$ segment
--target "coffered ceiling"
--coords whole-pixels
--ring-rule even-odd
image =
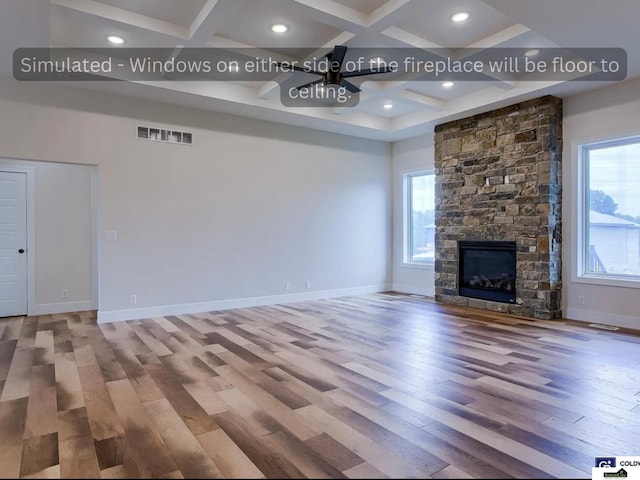
[[[69,47],[87,50],[110,47],[107,37],[115,34],[125,39],[122,47],[161,47],[177,52],[185,48],[209,48],[240,52],[250,48],[280,60],[299,61],[303,47],[306,55],[325,55],[337,45],[399,57],[397,52],[430,51],[455,59],[466,59],[471,49],[506,52],[524,61],[524,52],[535,48],[541,51],[539,58],[551,62],[551,52],[592,47],[625,48],[628,58],[627,80],[640,75],[640,50],[636,23],[640,15],[640,3],[636,0],[453,0],[50,0],[5,0],[0,3],[0,36],[2,43],[0,72],[6,75],[12,49],[23,47]],[[318,107],[288,107],[281,102],[279,84],[292,79],[298,85],[317,78],[304,73],[275,74],[270,78],[185,81],[166,78],[133,80],[126,82],[56,82],[59,86],[101,90],[151,99],[385,141],[394,141],[429,132],[438,123],[548,93],[563,96],[609,83],[547,76],[536,78],[512,71],[505,75],[489,75],[478,78],[457,78],[452,88],[443,87],[444,77],[371,75],[356,80],[362,91],[355,106],[345,107],[320,103]],[[461,11],[470,14],[466,21],[455,23],[450,18]],[[286,33],[273,33],[270,28],[275,23],[288,26]]]

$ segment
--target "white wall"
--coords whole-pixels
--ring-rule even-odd
[[[576,214],[577,202],[577,157],[579,144],[613,137],[640,133],[640,81],[633,81],[581,94],[565,99],[564,106],[563,191],[563,285],[564,313],[567,318],[640,329],[640,291],[636,288],[627,288],[581,283],[573,279],[576,266],[576,243],[578,218]],[[578,305],[578,296],[584,296],[585,301],[584,305]]]
[[[434,271],[433,265],[426,266],[403,265],[403,239],[404,235],[403,214],[403,175],[407,173],[430,169],[434,169],[434,152],[433,133],[427,133],[421,136],[393,144],[393,277],[393,290],[399,292],[430,296],[435,296]]]
[[[387,289],[390,283],[391,219],[391,152],[388,144],[117,96],[64,88],[16,84],[0,86],[0,156],[37,160],[98,165],[99,175],[100,242],[99,317],[102,321],[180,313]],[[193,132],[195,145],[184,146],[135,139],[137,125],[172,127]],[[106,231],[117,230],[117,241],[106,241]],[[130,305],[130,295],[137,295],[137,306]],[[292,291],[284,291],[287,281],[292,282]],[[305,288],[305,281],[310,280],[312,289]]]
[[[412,268],[402,265],[402,174],[407,171],[433,168],[433,134],[429,134],[394,144],[392,174],[390,167],[391,151],[387,144],[107,95],[60,88],[0,86],[0,158],[0,165],[19,164],[14,158],[99,166],[100,245],[100,309],[103,319],[133,318],[166,311],[180,313],[191,306],[220,307],[383,289],[391,282],[395,291],[433,295],[433,269]],[[568,318],[640,328],[638,289],[586,284],[572,281],[575,237],[575,166],[578,142],[640,132],[640,82],[635,81],[565,98],[564,142],[563,245],[564,312]],[[64,302],[60,297],[61,288],[70,290],[69,304],[91,302],[91,270],[86,239],[90,231],[90,168],[77,165],[25,162],[36,167],[38,231],[37,243],[36,304],[46,307]],[[173,126],[194,132],[195,145],[188,147],[135,140],[134,129],[138,124]],[[105,231],[118,230],[117,242],[104,242]],[[128,305],[131,293],[139,297],[136,307]],[[393,209],[393,250],[391,246],[391,205]],[[286,281],[292,282],[292,291],[283,290]],[[312,290],[305,289],[304,281],[311,280]],[[578,305],[578,296],[585,296],[585,305]]]
[[[92,177],[95,167],[80,165],[26,161],[4,158],[0,158],[0,167],[28,167],[34,176],[34,211],[35,217],[34,252],[30,252],[30,259],[35,260],[35,278],[31,278],[33,298],[29,298],[29,313],[33,315],[49,312],[61,312],[97,308],[97,299],[95,293],[96,280],[92,248]],[[68,290],[68,298],[62,298],[62,290]]]

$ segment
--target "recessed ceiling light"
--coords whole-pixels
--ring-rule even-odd
[[[271,30],[275,33],[284,33],[288,31],[288,26],[283,24],[275,24],[271,26]]]
[[[454,14],[451,18],[452,21],[457,22],[462,22],[466,21],[469,17],[469,13],[465,12],[461,12]]]
[[[450,88],[454,86],[454,82],[450,81],[445,81],[447,82],[443,82],[442,85],[445,88]]]
[[[107,40],[111,43],[118,45],[120,45],[124,43],[124,39],[122,37],[115,35],[109,35],[108,37],[107,35]]]
[[[383,108],[388,110],[393,108],[393,104],[390,102],[388,102],[383,105]]]
[[[532,57],[537,56],[540,52],[540,50],[536,49],[531,49],[524,52],[524,55],[527,57]]]

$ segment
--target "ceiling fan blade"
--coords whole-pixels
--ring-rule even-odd
[[[319,75],[323,76],[325,74],[323,72],[319,72],[311,69],[307,69],[300,67],[299,66],[287,63],[276,62],[276,65],[292,70],[312,74]]]
[[[349,92],[354,93],[354,94],[360,92],[361,90],[360,88],[350,82],[346,80],[342,79],[340,83],[341,86],[346,88]]]
[[[332,66],[337,63],[336,67],[333,69],[338,72],[341,68],[345,57],[347,52],[347,46],[336,45],[330,58]]]
[[[386,66],[382,67],[369,69],[365,69],[342,73],[342,78],[347,78],[367,75],[385,73],[391,73],[396,71],[393,68]]]
[[[315,86],[315,85],[323,82],[323,78],[316,80],[300,86],[295,88],[297,88],[297,90],[301,90]]]

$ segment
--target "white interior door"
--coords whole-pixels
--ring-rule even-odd
[[[27,261],[26,246],[27,240],[26,229],[27,225],[26,188],[26,173],[21,173],[0,171],[0,317],[27,315]]]

